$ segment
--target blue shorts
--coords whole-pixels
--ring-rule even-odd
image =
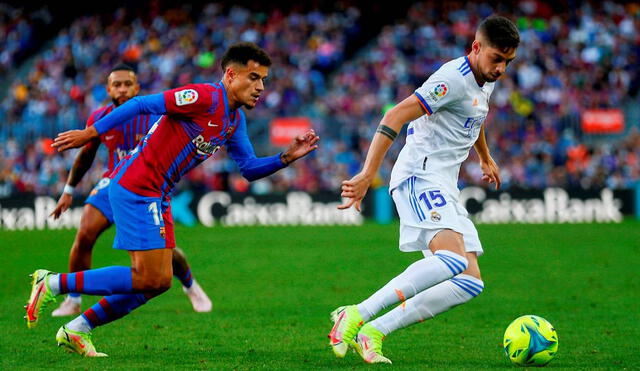
[[[163,215],[163,203],[161,197],[148,197],[138,195],[124,188],[113,179],[109,188],[109,197],[116,227],[116,233],[113,248],[131,251],[161,249],[174,247],[167,244],[165,223]]]
[[[100,211],[111,224],[114,222],[113,215],[109,199],[109,190],[110,178],[106,177],[98,182],[95,186],[90,193],[89,197],[85,200],[85,204],[90,204]]]

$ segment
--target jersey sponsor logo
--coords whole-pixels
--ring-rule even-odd
[[[211,143],[207,141],[205,141],[204,137],[201,135],[199,135],[191,141],[196,146],[196,150],[199,155],[208,156],[209,156],[216,152],[220,147],[221,146],[215,146]]]
[[[468,130],[466,136],[470,138],[474,136],[479,130],[481,125],[484,121],[486,118],[486,116],[479,116],[475,117],[468,117],[464,124],[463,128]]]
[[[123,149],[119,148],[116,148],[115,153],[116,153],[119,160],[120,160],[126,156],[127,155],[127,151]]]
[[[198,98],[198,94],[196,90],[190,89],[186,89],[174,93],[175,97],[176,104],[177,106],[181,106],[195,103],[196,102]]]
[[[437,85],[436,85],[433,90],[429,92],[429,95],[432,101],[436,102],[442,98],[446,95],[449,89],[446,83],[441,83]]]
[[[441,216],[438,212],[434,211],[432,211],[430,217],[433,222],[439,222],[441,220]]]

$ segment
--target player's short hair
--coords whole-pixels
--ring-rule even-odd
[[[505,17],[496,15],[488,17],[482,21],[478,28],[478,32],[484,36],[489,45],[504,51],[505,50],[513,48],[517,48],[520,42],[520,37],[518,29],[512,21]]]
[[[132,67],[128,65],[123,63],[120,63],[115,66],[114,66],[110,72],[110,73],[118,71],[126,71],[133,72],[135,75],[136,71]]]
[[[229,64],[234,63],[245,65],[251,60],[257,62],[261,65],[268,67],[271,67],[272,62],[267,52],[254,43],[248,42],[240,42],[232,45],[226,50],[221,60],[221,66],[224,71]]]

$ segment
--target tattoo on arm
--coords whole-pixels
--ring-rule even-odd
[[[75,187],[81,180],[91,166],[95,158],[99,144],[100,143],[95,143],[94,145],[89,147],[85,146],[80,150],[69,173],[67,184]]]
[[[387,137],[393,141],[395,140],[398,134],[398,133],[389,127],[383,124],[379,125],[376,131],[376,132],[381,134]]]

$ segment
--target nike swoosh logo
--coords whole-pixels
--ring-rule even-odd
[[[219,125],[215,124],[212,124],[210,120],[208,123],[208,126],[212,127],[216,127]]]
[[[107,136],[106,135],[105,140],[110,140],[114,138],[114,136]]]

